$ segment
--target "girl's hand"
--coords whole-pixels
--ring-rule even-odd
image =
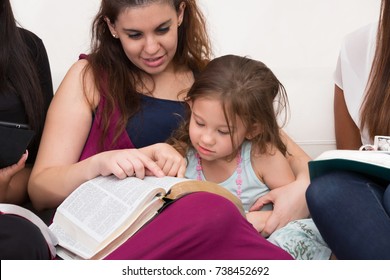
[[[272,211],[251,211],[253,212],[248,212],[246,215],[248,221],[254,226],[257,231],[261,233],[263,230],[266,223],[266,222],[272,213]]]
[[[159,177],[161,177],[165,175],[161,168],[149,157],[137,149],[125,149],[123,150],[117,150],[104,152],[96,156],[96,160],[98,161],[98,173],[103,176],[107,176],[113,174],[119,179],[123,179],[130,176],[135,176],[142,179],[147,175],[153,175]]]

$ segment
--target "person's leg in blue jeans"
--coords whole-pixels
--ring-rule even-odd
[[[348,172],[334,172],[314,179],[306,192],[306,197],[311,216],[323,237],[338,259],[390,259],[390,188],[388,182],[383,184],[356,173]]]

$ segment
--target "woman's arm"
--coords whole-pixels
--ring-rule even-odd
[[[79,162],[79,158],[87,139],[92,123],[92,116],[91,103],[95,109],[99,101],[99,97],[90,72],[83,80],[83,73],[87,60],[79,60],[70,69],[63,80],[50,105],[48,112],[37,158],[29,180],[28,191],[34,207],[39,210],[56,207],[74,190],[82,183],[97,176],[113,174],[119,178],[135,175],[142,178],[145,174],[145,168],[149,169],[153,174],[162,176],[162,172],[155,162],[139,151],[135,149],[120,150],[104,152],[91,157]]]
[[[308,169],[308,163],[310,158],[285,132],[281,131],[282,138],[283,138],[290,156],[287,157],[288,162],[295,176],[295,181],[281,187],[272,190],[264,196],[259,198],[250,210],[257,210],[266,204],[273,203],[274,207],[273,211],[264,228],[262,235],[267,236],[279,228],[294,220],[308,217],[309,213],[306,202],[305,193],[310,181]]]
[[[343,90],[336,85],[335,84],[334,97],[334,120],[336,141],[336,145],[337,149],[354,149],[356,150],[360,148],[362,144],[360,134],[360,130],[355,123],[349,113],[346,104]]]

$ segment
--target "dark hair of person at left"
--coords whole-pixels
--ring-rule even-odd
[[[33,143],[38,144],[42,133],[46,114],[49,102],[45,98],[41,84],[37,62],[41,61],[41,54],[38,50],[42,51],[42,46],[37,46],[38,42],[43,44],[33,33],[18,26],[13,13],[11,5],[9,0],[0,0],[0,40],[1,44],[0,53],[0,98],[5,94],[12,93],[16,93],[21,100],[25,109],[27,122],[31,129],[37,133]],[[51,75],[47,78],[49,83],[48,88],[51,93],[51,98],[53,94]]]

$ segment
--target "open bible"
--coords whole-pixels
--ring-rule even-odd
[[[84,183],[68,196],[58,208],[54,216],[50,229],[58,239],[57,255],[64,259],[102,259],[117,248],[155,216],[167,201],[172,201],[186,194],[197,191],[206,191],[218,194],[225,197],[235,203],[241,212],[242,207],[239,200],[227,190],[216,184],[174,177],[159,177],[148,176],[143,179],[131,177],[121,180],[113,176],[105,177],[101,176]]]
[[[390,181],[390,151],[373,151],[345,150],[330,150],[324,152],[315,159],[309,162],[309,166],[310,178],[313,179],[324,174],[332,171],[341,170],[356,172],[363,174],[382,180]]]

